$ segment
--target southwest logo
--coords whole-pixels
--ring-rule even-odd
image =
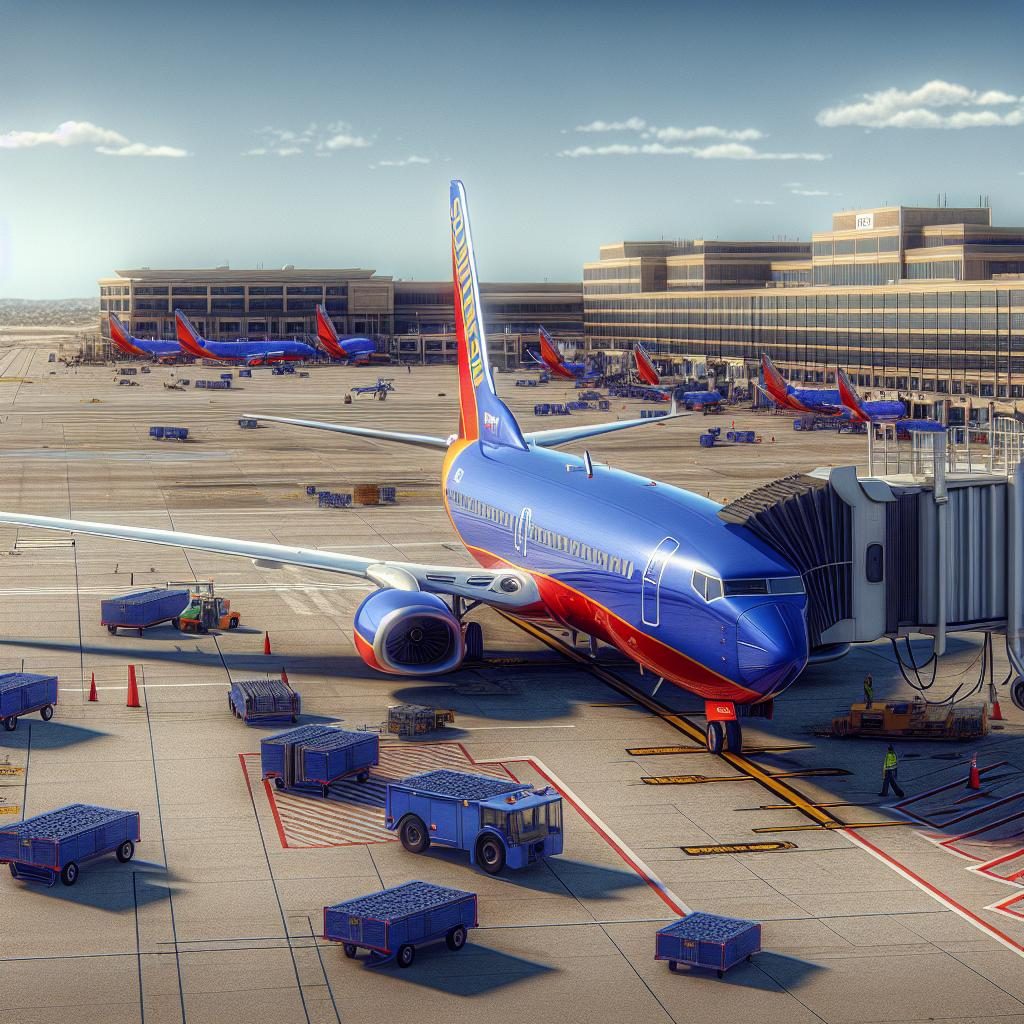
[[[465,226],[465,221],[459,199],[455,197],[451,206],[451,215],[454,255],[456,267],[456,279],[458,285],[471,378],[474,386],[480,386],[484,376],[480,332],[476,305],[472,261]]]
[[[493,433],[497,433],[498,431],[500,421],[498,417],[486,411],[483,416],[484,428]]]

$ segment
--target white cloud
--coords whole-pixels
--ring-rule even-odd
[[[634,131],[638,132],[645,130],[648,126],[644,119],[637,117],[630,117],[623,121],[613,121],[595,120],[586,124],[576,126],[575,131],[587,133],[593,132]]]
[[[977,91],[962,85],[941,80],[932,80],[911,91],[892,88],[862,95],[857,101],[826,108],[816,115],[817,123],[825,127],[857,126],[867,128],[923,128],[960,129],[978,127],[1014,127],[1024,124],[1024,99],[999,90]],[[1008,109],[996,110],[992,107],[1003,107]]]
[[[338,150],[369,147],[370,141],[353,133],[350,126],[344,122],[334,122],[322,128],[312,121],[302,130],[282,129],[271,126],[265,126],[255,131],[260,144],[243,152],[244,156],[268,156],[289,157],[303,155],[310,152],[323,156]]]
[[[687,129],[672,126],[652,129],[652,136],[662,142],[674,142],[698,139],[716,138],[743,141],[754,141],[764,138],[764,133],[752,128],[737,130],[724,129],[716,126],[708,125]]]
[[[394,160],[383,160],[371,165],[371,168],[382,167],[403,167],[413,165],[426,165],[430,163],[430,159],[416,155],[412,155],[406,158]]]
[[[727,159],[731,160],[784,161],[798,160],[821,161],[828,159],[828,155],[814,152],[780,152],[760,151],[748,145],[735,142],[720,143],[702,147],[679,145],[669,146],[656,142],[640,144],[618,143],[600,146],[585,145],[558,152],[558,156],[576,159],[589,157],[650,155],[683,156],[707,160]]]
[[[823,197],[841,194],[837,193],[832,193],[826,190],[806,188],[790,188],[791,194],[806,197]]]
[[[732,201],[736,204],[762,206],[775,206],[775,200],[768,200],[760,199],[748,200],[736,198]]]
[[[131,141],[121,133],[86,121],[65,121],[51,131],[10,131],[0,135],[0,149],[24,149],[47,145],[55,145],[63,148],[75,146],[91,146],[99,154],[115,156],[168,157],[183,157],[189,155],[184,149],[165,145],[151,145]]]

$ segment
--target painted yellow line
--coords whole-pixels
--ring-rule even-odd
[[[701,744],[705,743],[704,731],[679,714],[669,712],[655,701],[576,650],[532,623],[504,612],[498,612],[505,618],[545,644],[579,664],[585,665],[591,672],[622,695],[632,699],[660,717],[674,728]],[[742,774],[750,777],[782,799],[796,807],[808,818],[825,828],[842,828],[847,826],[824,810],[820,809],[795,790],[742,755],[724,751],[720,757]]]
[[[753,828],[751,831],[757,834],[765,834],[802,831],[808,831],[820,829],[832,830],[878,828],[897,827],[913,827],[915,822],[893,821],[858,823],[844,823],[836,821],[825,823]]]

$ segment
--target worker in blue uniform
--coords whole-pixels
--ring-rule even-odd
[[[906,795],[897,782],[898,759],[894,747],[890,743],[883,761],[883,785],[879,795],[883,797],[887,795],[891,786],[896,796],[902,799]]]

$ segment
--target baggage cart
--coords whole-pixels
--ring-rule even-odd
[[[80,863],[113,852],[121,863],[129,862],[134,854],[136,843],[140,841],[140,812],[80,804],[70,804],[7,827],[0,827],[0,863],[8,863],[12,875],[16,878],[52,886],[59,877],[64,885],[71,886],[77,881]]]
[[[239,418],[238,423],[239,427],[245,429],[257,429],[259,426],[259,421],[251,418]]]
[[[695,967],[715,970],[719,978],[731,967],[744,960],[748,960],[761,949],[761,924],[754,921],[732,918],[701,912],[695,912],[680,920],[659,930],[656,936],[655,960],[667,960],[671,971],[675,971],[680,963]]]
[[[232,713],[247,724],[270,722],[297,722],[301,709],[301,695],[282,679],[234,680],[228,694],[228,706]]]
[[[455,712],[451,709],[441,709],[415,704],[402,704],[388,707],[387,728],[388,733],[402,737],[422,735],[455,722]]]
[[[120,628],[138,629],[140,637],[144,630],[169,621],[176,630],[179,625],[179,617],[190,605],[190,592],[186,590],[171,590],[163,588],[154,588],[101,601],[101,624],[113,635]]]
[[[238,374],[239,378],[252,378],[252,369],[239,369]]]
[[[17,727],[19,717],[37,711],[45,722],[52,718],[54,705],[58,702],[58,677],[16,672],[0,674],[0,718],[6,731],[14,731]]]
[[[261,740],[262,779],[272,778],[277,789],[310,790],[317,791],[326,799],[333,783],[352,775],[360,783],[369,779],[369,769],[379,763],[379,740],[377,734],[347,731],[331,726],[304,726],[265,738]]]
[[[370,964],[380,964],[394,959],[401,968],[408,968],[415,960],[415,946],[444,939],[450,951],[458,951],[464,947],[469,929],[478,927],[477,894],[415,880],[395,887],[333,905],[324,907],[323,939],[342,943],[346,957],[355,958],[360,948],[370,950]]]

